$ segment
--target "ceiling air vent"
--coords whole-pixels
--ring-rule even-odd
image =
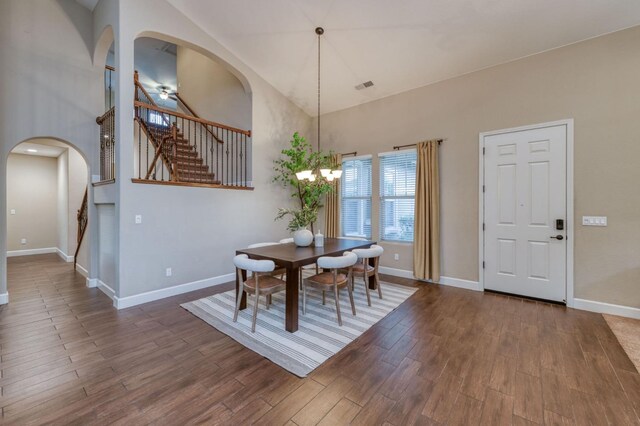
[[[375,84],[371,81],[367,81],[367,82],[362,83],[354,87],[358,90],[362,90],[366,88],[372,87]]]

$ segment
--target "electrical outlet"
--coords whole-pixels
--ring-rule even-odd
[[[171,277],[172,275],[172,268],[166,268],[166,277]]]
[[[142,215],[135,215],[135,224],[141,224],[142,222]]]
[[[24,245],[28,244],[27,243],[27,239],[26,238],[22,238],[21,240],[21,244]]]
[[[398,261],[400,258],[399,254],[397,253],[395,253],[394,256],[394,260]]]

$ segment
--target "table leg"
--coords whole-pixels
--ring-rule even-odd
[[[298,309],[299,275],[299,268],[295,267],[287,267],[286,278],[286,304],[285,325],[285,329],[290,332],[294,332],[298,330]]]
[[[246,281],[247,277],[247,274],[245,270],[240,270],[240,275],[236,269],[236,302],[237,300],[238,295],[242,289],[242,284],[240,281],[240,277],[238,276],[241,275],[242,281]],[[247,304],[246,299],[246,293],[242,291],[242,298],[240,306],[239,310],[240,309],[241,310],[245,309]]]
[[[369,283],[369,289],[376,289],[375,277],[376,276],[372,275],[368,277]],[[370,267],[375,267],[375,258],[370,258],[368,259]]]

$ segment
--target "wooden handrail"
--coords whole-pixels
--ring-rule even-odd
[[[106,120],[108,116],[114,113],[115,111],[115,107],[111,107],[108,111],[106,111],[103,115],[96,118],[96,123],[99,124],[100,124]]]
[[[155,105],[148,104],[140,101],[134,101],[134,106],[139,107],[146,108],[157,112],[200,123],[204,125],[207,125],[219,128],[246,135],[249,137],[251,136],[251,130],[244,130],[228,126],[218,123],[178,112],[159,107]]]
[[[109,65],[105,65],[105,69],[109,70],[110,71],[114,71],[115,73],[115,68]]]
[[[183,104],[191,115],[197,118],[201,118],[200,117],[182,98],[179,94],[180,93],[176,92],[174,93],[178,101],[179,102]],[[205,129],[218,143],[223,144],[224,142],[217,137],[209,127],[205,126]]]
[[[82,241],[85,234],[86,229],[88,225],[88,187],[86,187],[81,206],[77,213],[78,228],[77,241],[77,245],[74,256],[74,271],[77,266],[77,260]]]

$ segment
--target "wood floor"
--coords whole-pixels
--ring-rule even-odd
[[[85,288],[84,279],[53,254],[9,259],[9,282],[10,304],[0,308],[1,402],[3,424],[209,424],[220,423],[238,425],[254,422],[271,425],[403,424],[496,425],[508,424],[613,425],[640,424],[640,376],[600,315],[508,297],[423,284],[414,296],[306,379],[299,379],[227,337],[179,307],[179,303],[208,295],[209,289],[120,311],[113,309],[110,300],[96,289]]]

